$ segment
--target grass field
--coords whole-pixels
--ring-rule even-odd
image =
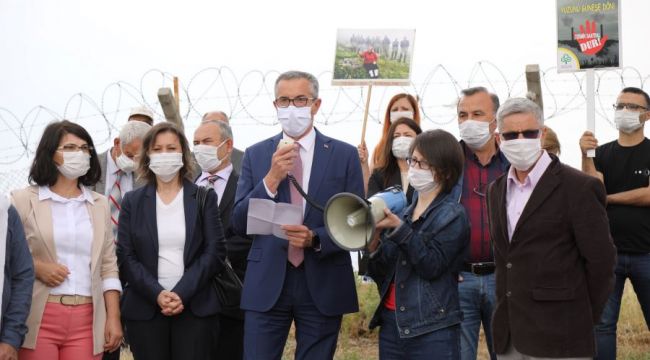
[[[378,296],[375,284],[359,284],[358,289],[361,311],[344,317],[342,328],[335,357],[336,360],[373,360],[378,359],[378,344],[377,329],[372,332],[368,332],[368,323],[378,301]],[[650,333],[646,325],[639,304],[629,281],[625,288],[618,328],[618,354],[617,359],[624,360],[650,360]],[[293,359],[293,350],[296,344],[291,336],[286,346],[283,360]],[[482,334],[478,359],[489,359]]]
[[[378,331],[369,332],[368,325],[372,314],[377,305],[378,299],[376,288],[374,284],[358,284],[358,290],[360,305],[360,312],[353,314],[349,314],[344,317],[335,358],[337,360],[371,360],[378,359]],[[618,327],[618,360],[650,360],[650,333],[647,328],[639,305],[630,283],[626,284]],[[283,360],[292,360],[295,347],[295,342],[292,330],[284,352]],[[481,338],[480,351],[478,359],[489,359],[482,336]],[[133,359],[126,350],[121,359]]]
[[[369,77],[366,71],[361,65],[363,63],[356,52],[350,50],[342,47],[337,47],[336,58],[334,73],[334,79],[365,79]],[[388,59],[380,56],[380,57],[377,63],[379,68],[379,79],[407,79],[409,72],[409,64]],[[342,66],[343,59],[350,59],[350,61],[357,65],[350,67]]]

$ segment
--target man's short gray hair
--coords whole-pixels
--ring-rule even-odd
[[[541,129],[544,125],[544,121],[540,107],[534,102],[526,98],[510,98],[502,105],[497,113],[497,126],[500,131],[503,125],[503,121],[505,117],[515,114],[532,114],[539,124]]]
[[[210,120],[205,120],[207,117],[213,114],[218,114],[222,116],[225,120],[227,122],[229,121],[229,117],[228,116],[224,111],[217,110],[215,111],[210,111],[205,113],[202,117],[202,121],[208,121]]]
[[[500,106],[500,102],[498,97],[496,94],[492,93],[486,88],[481,86],[476,86],[478,87],[473,87],[461,90],[461,97],[468,97],[474,95],[478,93],[485,93],[489,95],[492,102],[493,108],[493,113],[496,114]],[[459,98],[458,105],[461,103]]]
[[[310,82],[312,95],[314,98],[318,98],[319,94],[319,83],[317,78],[313,75],[309,73],[300,71],[287,71],[287,72],[280,74],[278,78],[276,79],[275,86],[274,90],[276,99],[278,96],[278,85],[280,81],[292,80],[297,79],[305,79]]]
[[[202,126],[206,124],[212,124],[218,126],[222,142],[228,139],[233,139],[232,129],[231,128],[229,124],[223,121],[213,120],[208,120],[203,122],[202,121],[201,126]]]
[[[127,145],[138,139],[142,140],[147,132],[153,127],[145,122],[139,121],[128,121],[121,129],[119,135],[120,142],[120,146],[122,149]]]

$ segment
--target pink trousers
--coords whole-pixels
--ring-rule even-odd
[[[102,359],[102,353],[93,356],[93,335],[92,331],[93,319],[93,304],[70,306],[54,303],[47,303],[44,312],[38,335],[35,349],[21,348],[19,352],[19,360],[98,360]]]

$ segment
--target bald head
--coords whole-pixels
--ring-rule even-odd
[[[221,121],[226,123],[227,124],[229,123],[229,119],[227,115],[222,111],[210,111],[212,112],[208,112],[203,115],[202,122],[213,121]]]

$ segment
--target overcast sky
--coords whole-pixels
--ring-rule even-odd
[[[337,28],[416,28],[412,81],[420,85],[437,64],[442,64],[464,86],[478,61],[486,60],[495,65],[512,81],[522,73],[526,64],[537,63],[544,70],[556,65],[556,3],[550,0],[454,1],[309,1],[162,1],[0,0],[0,108],[6,108],[22,120],[34,106],[43,105],[62,115],[69,97],[81,91],[99,103],[106,86],[119,80],[138,85],[143,74],[152,67],[177,75],[185,82],[203,68],[228,66],[239,79],[254,69],[263,72],[300,69],[319,74],[332,70]],[[644,78],[650,75],[650,47],[648,43],[647,15],[650,11],[650,0],[625,0],[622,4],[622,38],[623,64],[638,69]],[[558,131],[565,150],[562,159],[575,166],[579,164],[577,140],[584,128],[584,99],[573,102],[576,110],[548,121]],[[240,108],[233,124],[237,144],[244,147],[280,131],[278,126],[254,127]],[[359,113],[353,113],[354,121],[319,127],[324,132],[356,144],[360,135]],[[572,94],[578,92],[573,75],[554,75],[556,94]],[[383,103],[400,88],[378,88],[373,92],[374,116],[382,112]],[[436,93],[431,90],[424,98],[430,103],[453,104],[455,93],[451,91]],[[599,121],[597,130],[602,143],[614,139],[616,132],[607,121]],[[603,107],[608,109],[621,84],[610,81],[613,85],[603,90]],[[271,119],[275,116],[269,98],[261,98],[259,113]],[[369,144],[376,140],[380,126],[373,122],[368,131]],[[457,135],[457,126],[451,121],[442,127]],[[216,102],[201,104],[201,112],[222,104]],[[330,99],[324,96],[324,110],[333,112]],[[5,130],[2,140],[14,141],[13,136]],[[322,77],[323,88],[329,87],[329,79]],[[429,121],[424,128],[441,126]],[[499,73],[495,71],[489,76],[498,80]],[[506,96],[504,89],[497,89],[502,97]],[[0,109],[0,116],[7,118],[7,114]],[[152,86],[151,94],[154,98],[156,88]]]

